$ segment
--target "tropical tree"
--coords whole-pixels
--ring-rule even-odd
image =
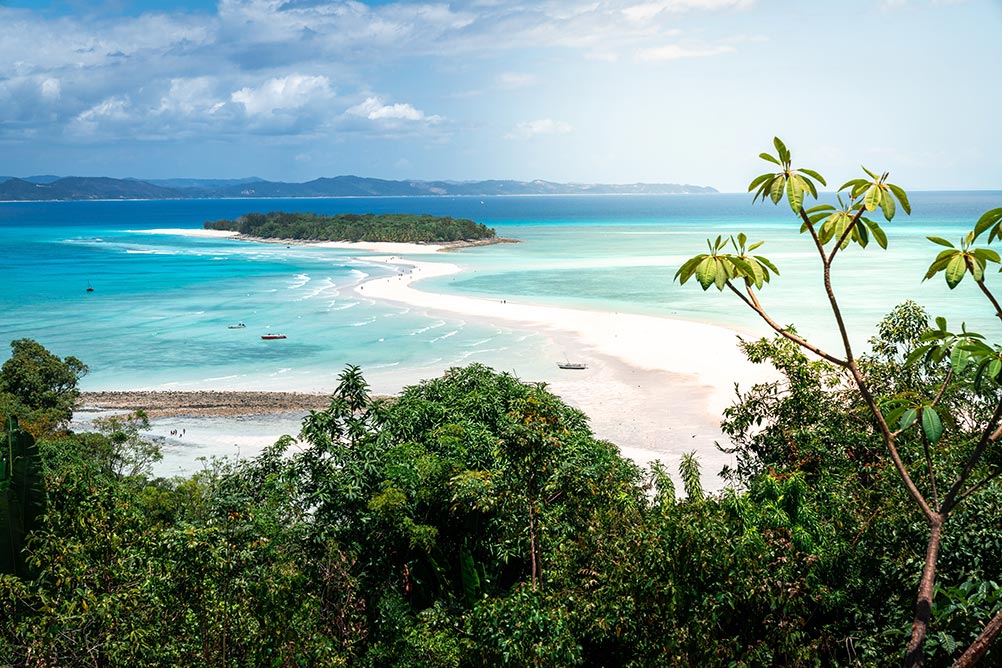
[[[17,413],[36,436],[68,422],[72,415],[74,405],[79,395],[78,382],[87,371],[87,366],[76,357],[70,356],[61,359],[36,341],[27,338],[11,341],[11,357],[0,367],[0,396],[0,404],[8,415]]]
[[[854,349],[830,275],[836,260],[854,244],[865,249],[871,238],[886,249],[888,239],[879,224],[868,216],[879,209],[886,221],[894,219],[899,207],[910,215],[911,207],[905,190],[888,181],[888,172],[878,174],[863,167],[866,177],[849,180],[837,190],[838,207],[828,203],[805,208],[805,196],[818,197],[815,182],[826,186],[823,176],[812,170],[792,167],[791,153],[779,138],[773,139],[777,154],[761,153],[761,158],[781,168],[754,178],[749,187],[756,199],[769,197],[775,205],[785,197],[818,255],[825,297],[836,322],[842,349],[836,353],[820,348],[792,328],[779,325],[759,299],[760,292],[778,270],[766,257],[748,255],[762,243],[748,245],[744,235],[709,242],[710,251],[685,261],[674,276],[683,284],[695,276],[704,291],[711,286],[732,292],[779,335],[839,368],[871,416],[873,430],[881,439],[889,459],[909,498],[925,519],[928,529],[925,557],[917,594],[912,629],[905,655],[905,666],[923,666],[935,590],[936,569],[946,520],[959,504],[992,482],[1002,471],[998,440],[1002,435],[1002,396],[996,391],[990,416],[980,415],[974,431],[961,434],[946,448],[936,449],[945,435],[941,402],[949,387],[967,381],[962,372],[972,365],[978,369],[977,390],[985,380],[998,380],[1002,369],[1002,347],[989,345],[981,335],[965,331],[949,332],[942,318],[909,361],[950,359],[950,366],[938,387],[926,395],[877,396]],[[994,250],[971,247],[980,234],[990,229],[989,242],[1002,236],[1002,208],[986,212],[958,248],[938,237],[929,237],[935,243],[946,246],[930,267],[927,278],[944,271],[948,285],[953,289],[968,272],[1002,320],[1002,309],[984,282],[986,263],[1000,261]],[[995,615],[956,665],[966,667],[978,659],[1002,628],[1002,611]]]

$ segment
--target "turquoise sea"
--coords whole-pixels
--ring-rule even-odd
[[[780,322],[795,324],[802,333],[824,345],[835,345],[833,327],[821,294],[815,254],[786,205],[753,204],[747,194],[713,195],[146,201],[0,203],[0,242],[5,290],[0,291],[2,359],[8,357],[7,341],[31,336],[61,356],[76,355],[90,366],[83,389],[287,389],[329,391],[345,364],[360,364],[376,390],[391,391],[454,365],[478,361],[543,381],[555,372],[554,359],[566,354],[541,333],[447,317],[365,299],[353,289],[361,282],[395,270],[366,260],[365,252],[144,233],[151,228],[200,228],[205,220],[235,217],[250,211],[303,210],[322,213],[409,212],[472,218],[523,241],[421,257],[461,265],[463,273],[422,283],[424,289],[496,299],[660,315],[725,324],[754,334],[766,331],[731,295],[705,294],[693,283],[682,287],[671,280],[683,259],[705,250],[705,237],[742,232],[767,242],[760,250],[777,264],[782,274],[761,297]],[[940,278],[923,283],[922,276],[938,249],[924,238],[933,233],[956,241],[986,209],[1002,205],[1002,192],[913,192],[913,216],[902,214],[884,226],[890,240],[890,250],[850,248],[834,268],[835,283],[857,342],[862,346],[880,317],[901,300],[911,296],[934,312],[993,334],[997,326],[982,297],[968,280],[951,293]],[[262,341],[259,334],[277,330],[289,336],[285,341]],[[226,325],[244,321],[247,329],[231,330]]]

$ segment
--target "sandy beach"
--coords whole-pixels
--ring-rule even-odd
[[[438,245],[322,242],[310,245],[367,252],[360,260],[382,263],[396,270],[393,276],[366,281],[355,288],[361,297],[406,305],[436,317],[457,317],[495,323],[545,334],[573,361],[587,365],[583,370],[558,370],[555,358],[551,374],[525,381],[545,381],[549,389],[586,413],[597,436],[615,442],[627,456],[644,465],[657,458],[674,471],[683,453],[696,451],[704,468],[704,484],[712,490],[723,486],[716,474],[733,459],[713,445],[724,440],[719,428],[720,414],[733,400],[735,382],[742,388],[774,377],[775,371],[748,363],[738,348],[738,332],[715,325],[646,315],[578,309],[438,293],[421,289],[418,280],[453,275],[462,270],[455,264],[414,258],[442,251]],[[292,393],[203,393],[185,398],[183,407],[170,405],[160,393],[139,393],[138,403],[155,399],[158,407],[143,407],[152,415],[171,416],[167,425],[182,426],[193,418],[212,421],[217,430],[225,431],[225,416],[286,414],[285,422],[274,417],[266,423],[283,433],[298,431],[297,422],[305,411],[326,405],[326,400]],[[151,233],[231,237],[234,233],[208,230],[147,230]],[[110,407],[108,397],[90,402],[96,406]]]
[[[414,285],[416,281],[458,273],[461,269],[454,264],[422,261],[392,256],[365,259],[398,267],[398,275],[369,281],[357,288],[364,296],[418,307],[433,315],[454,315],[506,323],[548,333],[574,355],[573,361],[587,364],[584,370],[559,370],[554,359],[554,376],[546,379],[549,389],[586,413],[596,434],[619,445],[623,453],[643,465],[657,458],[674,470],[683,453],[696,451],[703,466],[706,486],[716,490],[723,482],[714,476],[733,459],[713,446],[724,439],[719,429],[720,415],[734,398],[734,383],[748,389],[751,384],[774,378],[774,370],[749,363],[737,347],[739,333],[720,326],[644,315],[556,307],[427,292]]]

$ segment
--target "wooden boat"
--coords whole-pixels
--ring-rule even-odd
[[[283,334],[275,334],[270,333],[262,335],[261,336],[262,339],[267,340],[285,339],[288,337]]]
[[[575,370],[583,370],[587,368],[586,364],[582,363],[576,363],[567,361],[562,363],[558,362],[558,366],[560,369]]]

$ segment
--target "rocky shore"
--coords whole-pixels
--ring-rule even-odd
[[[291,412],[303,412],[328,408],[331,395],[287,392],[212,391],[110,391],[106,392],[82,392],[77,403],[77,409],[114,409],[131,411],[144,410],[150,418],[185,416],[231,416]]]

